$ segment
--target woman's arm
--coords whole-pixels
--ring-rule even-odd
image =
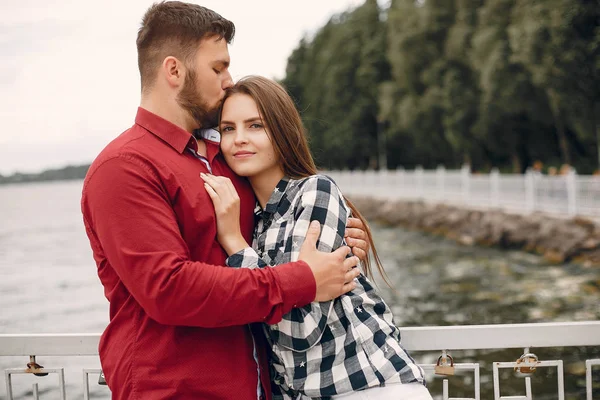
[[[205,181],[204,185],[213,203],[214,208],[217,221],[217,239],[228,255],[236,253],[250,247],[242,235],[240,227],[240,200],[237,192],[232,182],[228,178],[224,177],[201,173],[200,176]]]
[[[230,256],[239,252],[238,257],[244,255],[248,255],[248,261],[243,263],[245,267],[253,268],[257,267],[255,259],[259,256],[245,250],[250,247],[241,234],[239,223],[239,197],[234,187],[229,179],[211,175],[201,174],[205,182],[205,187],[210,196],[215,208],[215,212],[217,217],[218,239],[224,249]],[[352,253],[364,262],[368,256],[369,246],[366,235],[365,228],[360,219],[349,217],[348,219],[344,238],[347,244],[352,249]]]
[[[320,229],[319,224],[315,222],[307,233],[298,258],[300,260],[306,262],[311,270],[317,286],[315,301],[323,301],[337,297],[354,289],[355,285],[354,278],[359,274],[352,268],[358,264],[358,257],[348,257],[349,250],[348,246],[343,246],[334,251],[318,251],[317,245]],[[239,225],[239,197],[229,178],[200,174],[205,181],[205,187],[214,205],[218,229],[217,236],[227,253],[241,255],[242,263],[253,263],[245,266],[257,268],[264,265],[253,250],[248,245],[241,235]]]
[[[328,177],[318,175],[308,178],[302,187],[300,194],[301,198],[294,212],[293,228],[285,246],[286,249],[291,249],[291,261],[298,259],[299,251],[305,239],[309,224],[314,220],[318,220],[323,228],[317,244],[318,250],[331,252],[343,245],[347,219],[349,215],[349,211],[337,186]],[[283,317],[282,321],[271,327],[272,338],[282,346],[295,351],[306,351],[320,341],[326,327],[329,314],[333,307],[333,300],[325,302],[314,302],[303,307],[294,309]]]
[[[291,261],[298,260],[301,248],[306,238],[311,221],[317,220],[322,228],[317,244],[318,251],[331,252],[344,245],[344,237],[349,211],[338,188],[329,178],[322,176],[315,176],[307,179],[302,186],[293,216],[293,227],[283,246],[290,254]],[[279,324],[271,326],[272,337],[282,346],[297,351],[305,351],[318,343],[325,330],[333,300],[322,302],[314,302],[301,308],[294,308]],[[219,240],[235,242],[240,230],[232,215],[237,217],[236,210],[240,208],[234,204],[227,206],[219,203],[235,203],[235,201],[224,200],[232,194],[214,178],[205,176],[206,186],[214,203],[218,221]],[[242,248],[228,258],[227,265],[234,267],[256,268],[267,266],[253,249],[242,244]],[[224,247],[232,247],[225,243]]]

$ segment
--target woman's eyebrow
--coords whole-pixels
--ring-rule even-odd
[[[257,117],[253,117],[243,120],[243,123],[247,123],[257,121],[262,121],[260,117],[256,116]],[[222,125],[225,124],[229,124],[233,125],[235,123],[230,121],[224,120],[222,120],[220,124]]]

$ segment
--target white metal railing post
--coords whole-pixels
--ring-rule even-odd
[[[445,197],[445,173],[446,171],[444,166],[443,165],[439,165],[436,170],[437,195],[438,199],[443,200]]]
[[[392,191],[389,179],[389,174],[387,169],[380,169],[378,172],[380,178],[379,180],[381,188],[382,193],[385,193],[386,196],[389,197]]]
[[[577,214],[577,187],[576,172],[571,168],[567,173],[565,177],[566,181],[567,195],[567,212],[569,216],[573,216]]]
[[[342,171],[335,170],[331,170],[326,172],[325,171],[325,175],[329,176],[337,185],[342,190],[344,190],[344,183],[340,173]]]
[[[490,173],[490,186],[491,194],[490,192],[491,205],[495,208],[499,207],[500,201],[499,203],[500,181],[500,176],[498,168],[493,168]]]
[[[593,373],[592,369],[595,364],[596,366],[600,365],[600,359],[593,359],[591,360],[586,360],[586,400],[593,400],[592,395],[592,373]]]
[[[416,186],[417,198],[422,199],[425,197],[423,188],[424,184],[423,179],[424,181],[424,171],[422,167],[423,166],[418,165],[415,169],[414,173],[415,173]]]
[[[356,170],[357,177],[356,175],[357,181],[356,179],[357,186],[357,190],[360,194],[364,194],[364,189],[368,182],[367,183],[367,178],[366,174],[367,174],[366,170],[362,170],[358,169],[359,170]]]
[[[357,177],[357,171],[355,170],[351,170],[349,171],[348,172],[348,189],[346,190],[352,191],[348,193],[356,193],[356,187],[358,186]]]
[[[466,164],[464,164],[461,168],[461,183],[462,195],[462,199],[465,204],[469,204],[470,188],[470,180],[471,174],[470,165]]]
[[[529,168],[524,175],[525,195],[525,208],[526,212],[530,213],[534,211],[536,206],[535,203],[535,181],[533,172]]]
[[[396,192],[397,197],[402,197],[406,191],[405,182],[405,170],[403,166],[398,166],[396,170],[396,184],[397,194]]]
[[[344,188],[350,188],[353,182],[352,183],[351,176],[351,171],[347,169],[340,171],[340,176],[344,183]],[[345,190],[347,189],[342,189]]]
[[[371,193],[377,197],[378,191],[379,175],[377,171],[373,169],[366,169],[365,172],[365,176],[367,193]]]
[[[13,399],[12,384],[12,378],[8,371],[6,369],[5,372],[5,377],[6,391],[7,399]]]

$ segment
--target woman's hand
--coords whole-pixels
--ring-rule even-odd
[[[370,247],[365,227],[361,220],[357,218],[350,217],[348,220],[347,226],[345,234],[345,238],[347,245],[351,247],[353,254],[357,256],[360,260],[364,262],[367,260]]]
[[[241,233],[240,224],[240,200],[237,192],[230,179],[225,177],[201,173],[200,176],[205,181],[204,185],[214,205],[217,222],[217,239],[229,256],[245,248],[249,247]]]

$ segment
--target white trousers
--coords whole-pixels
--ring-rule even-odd
[[[364,390],[341,395],[333,396],[332,399],[336,400],[340,399],[341,400],[432,400],[432,397],[424,385],[416,382],[415,383],[405,384],[389,384],[383,387],[374,387]]]

